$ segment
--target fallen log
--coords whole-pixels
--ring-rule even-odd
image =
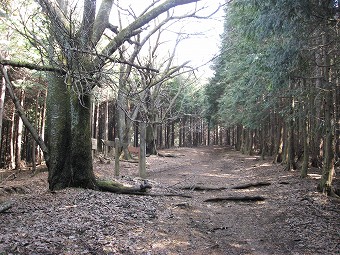
[[[12,207],[14,203],[9,201],[5,202],[4,202],[0,204],[0,213],[4,212],[11,208],[12,208]]]
[[[179,156],[174,154],[168,153],[162,153],[158,152],[157,155],[161,157],[172,157],[175,158]]]
[[[191,198],[193,197],[188,195],[182,194],[174,194],[168,193],[162,194],[158,193],[151,193],[147,192],[153,187],[146,181],[145,181],[138,187],[132,187],[124,186],[123,184],[110,180],[97,180],[96,184],[99,190],[101,191],[114,193],[119,194],[138,195],[142,196],[161,197],[178,197]]]
[[[245,197],[222,197],[212,198],[204,200],[204,202],[221,202],[226,201],[243,202],[255,202],[264,201],[265,199],[264,197],[258,196],[251,196],[253,197],[247,196],[243,196]]]
[[[98,180],[97,179],[96,184],[99,189],[99,190],[104,191],[115,193],[124,194],[139,194],[147,192],[148,190],[152,188],[152,186],[146,181],[145,181],[138,187],[129,187],[117,182],[109,180]]]

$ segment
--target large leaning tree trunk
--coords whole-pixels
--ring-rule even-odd
[[[78,31],[69,14],[63,0],[38,0],[49,21],[52,43],[58,45],[49,52],[50,63],[66,71],[62,74],[52,73],[49,77],[47,108],[47,121],[46,138],[48,146],[49,158],[47,162],[49,170],[49,188],[53,190],[68,187],[96,188],[96,184],[92,166],[91,149],[90,113],[91,105],[91,89],[100,82],[100,75],[105,63],[113,60],[112,55],[121,47],[123,43],[139,32],[143,26],[163,13],[176,6],[200,1],[198,0],[168,0],[148,11],[120,31],[115,31],[116,35],[100,52],[96,47],[106,28],[112,29],[117,27],[109,23],[109,17],[114,0],[103,0],[96,15],[96,0],[84,0],[83,20]]]

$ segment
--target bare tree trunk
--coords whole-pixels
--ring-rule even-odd
[[[182,135],[183,131],[182,120],[181,118],[179,121],[179,147],[183,147]]]
[[[15,130],[15,118],[16,114],[14,109],[12,115],[11,120],[11,128],[9,140],[10,140],[10,144],[9,161],[8,159],[9,163],[11,169],[15,169],[15,145],[16,141]]]
[[[173,147],[175,146],[175,124],[173,120],[171,123],[171,141],[170,146]]]
[[[335,149],[336,161],[339,162],[340,160],[340,81],[339,74],[340,76],[340,71],[337,70],[336,73],[336,85],[334,95],[334,107],[335,133]]]
[[[108,139],[108,123],[109,115],[108,117],[109,107],[109,102],[107,97],[106,100],[104,104],[104,128],[103,133],[104,131],[104,136],[103,138],[106,142]],[[104,148],[104,156],[106,157],[108,153],[108,148],[109,150],[108,146],[104,145],[103,144]]]
[[[23,123],[20,117],[18,116],[16,116],[16,137],[15,156],[15,168],[16,170],[20,170],[21,168],[21,156],[22,144],[22,140],[23,134],[22,136],[23,128]],[[22,107],[24,106],[25,94],[24,90],[21,90],[20,93],[20,104]]]
[[[35,108],[35,128],[38,132],[39,128],[39,124],[40,122],[38,118],[39,105],[40,91],[38,91],[38,93],[36,97]],[[37,157],[36,148],[36,142],[33,138],[32,141],[32,172],[35,173],[36,171],[36,155]]]
[[[286,170],[289,171],[295,169],[294,156],[295,158],[294,145],[294,122],[291,118],[291,120],[289,120],[288,125],[287,142],[287,148],[286,165]]]
[[[45,136],[45,132],[46,114],[46,101],[47,93],[48,92],[44,91],[44,102],[40,112],[40,129],[39,134],[40,132],[40,137],[44,138]],[[38,164],[41,164],[43,159],[43,152],[39,145],[38,150]]]
[[[275,147],[275,152],[274,163],[281,163],[283,160],[283,152],[284,148],[283,147],[284,145],[285,129],[282,123],[282,119],[277,114],[277,122],[276,135],[275,144],[274,149]]]
[[[210,143],[211,129],[211,122],[209,119],[208,123],[208,127],[207,125],[208,130],[207,131],[207,144],[209,147]]]
[[[303,178],[307,177],[308,170],[309,156],[309,143],[308,139],[309,135],[308,128],[308,121],[307,117],[306,117],[304,125],[303,142],[303,151],[304,149],[303,156],[303,162],[301,170],[301,172],[300,176]]]
[[[4,108],[4,104],[6,93],[6,83],[5,78],[1,75],[0,74],[1,80],[1,86],[0,103],[0,144],[2,144],[2,134],[3,120]]]
[[[157,151],[155,143],[155,132],[154,125],[152,124],[147,124],[146,129],[146,153],[150,155],[157,155]]]
[[[332,123],[333,122],[332,118],[333,110],[333,104],[332,100],[333,98],[331,89],[327,89],[325,93],[324,105],[325,109],[325,121],[324,119],[325,127],[324,152],[324,156],[322,173],[322,177],[319,184],[318,188],[320,191],[329,193],[332,192],[332,184],[334,173],[334,139]]]
[[[145,123],[141,123],[140,128],[141,132],[140,133],[140,143],[139,168],[139,176],[142,178],[146,178],[146,125]]]
[[[323,101],[324,109],[324,126],[325,130],[324,145],[324,156],[323,163],[322,176],[320,182],[318,186],[318,190],[325,192],[329,194],[333,191],[332,184],[334,173],[334,157],[335,149],[334,130],[333,128],[334,124],[333,113],[334,115],[333,96],[333,92],[332,84],[330,81],[330,75],[329,71],[330,65],[330,61],[327,50],[328,40],[327,35],[323,35],[323,40],[324,50],[323,54],[324,66],[324,76],[326,81],[329,81],[324,89],[324,97]]]
[[[307,86],[305,79],[303,82],[303,90],[304,88],[306,94],[305,98],[305,102],[306,102],[303,106],[303,108],[301,105],[301,117],[303,120],[301,124],[302,124],[303,147],[303,161],[301,171],[301,175],[300,173],[301,178],[303,178],[307,177],[309,160],[309,120],[310,118],[309,113],[309,109],[310,103],[309,105],[310,97],[308,93],[309,93],[307,89],[310,86]]]

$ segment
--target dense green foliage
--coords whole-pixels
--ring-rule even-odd
[[[215,74],[205,89],[207,116],[214,123],[231,129],[235,126],[242,127],[242,140],[243,146],[250,146],[246,151],[258,150],[270,155],[274,152],[283,153],[283,161],[287,163],[289,168],[296,167],[295,163],[299,161],[303,151],[307,163],[309,157],[323,161],[324,172],[329,172],[332,176],[334,161],[325,158],[334,154],[339,158],[339,133],[337,128],[339,121],[339,85],[337,75],[339,66],[337,59],[339,54],[337,44],[338,38],[338,23],[339,7],[337,2],[332,1],[282,0],[250,1],[238,0],[226,5],[225,14],[224,32],[221,37],[220,54],[213,66]],[[258,145],[254,144],[254,140],[265,140]],[[321,147],[324,152],[316,152]]]

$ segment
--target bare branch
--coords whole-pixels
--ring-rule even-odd
[[[31,63],[24,62],[20,61],[16,61],[1,59],[0,57],[0,64],[4,65],[8,65],[14,67],[20,67],[29,69],[33,70],[42,71],[49,71],[56,72],[62,74],[66,74],[66,71],[62,69],[51,66],[43,66]]]
[[[127,39],[131,38],[134,32],[151,21],[157,17],[161,14],[176,6],[183,5],[200,1],[201,0],[167,0],[167,1],[151,10],[138,18],[133,22],[125,28],[119,32],[117,36],[105,47],[102,53],[104,55],[111,56]]]

